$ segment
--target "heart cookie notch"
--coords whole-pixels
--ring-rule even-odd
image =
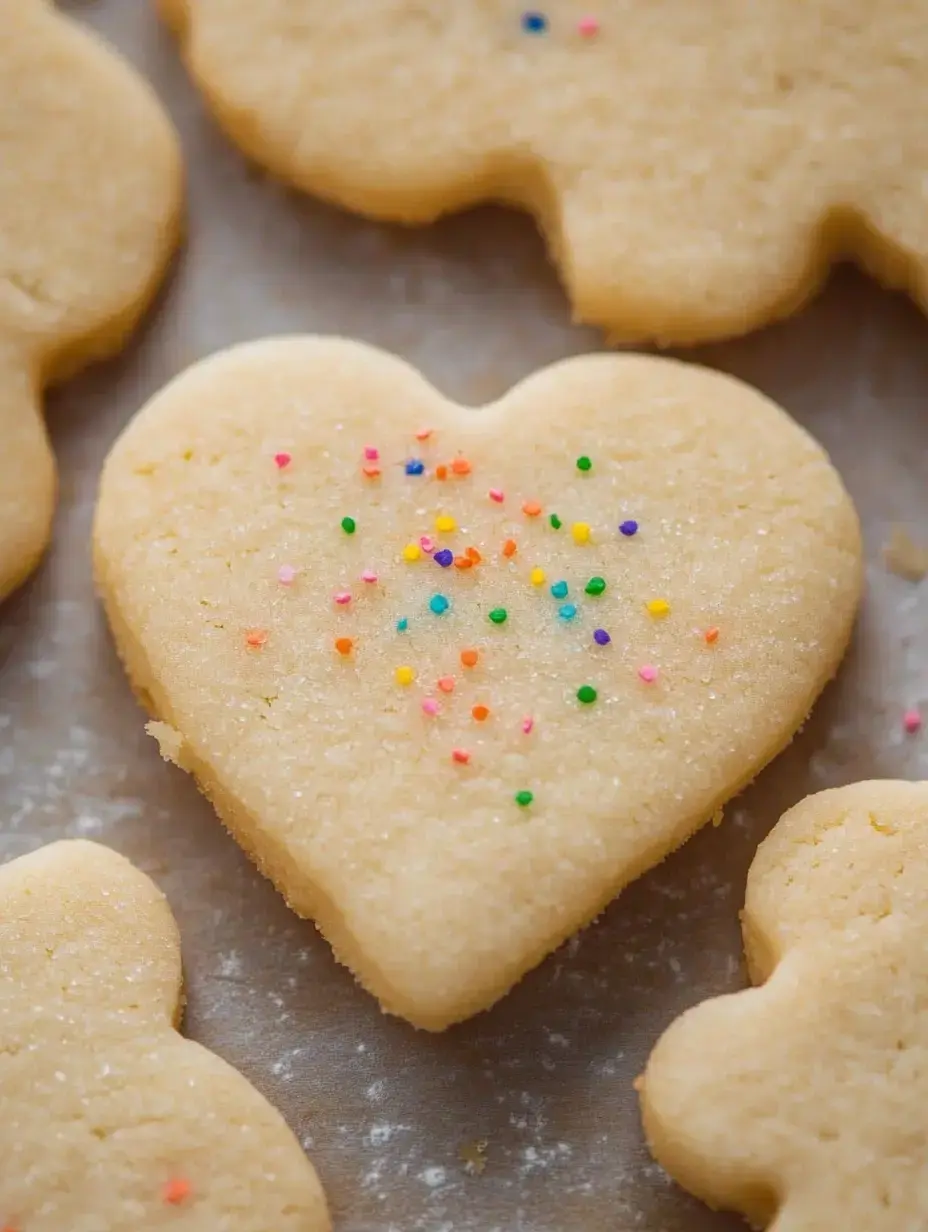
[[[559,943],[597,915],[620,889],[685,840],[789,741],[842,658],[858,601],[861,577],[858,523],[848,496],[822,450],[778,408],[736,380],[669,360],[607,354],[571,360],[538,373],[479,411],[453,405],[400,360],[348,340],[297,338],[259,342],[217,355],[180,376],[141,411],[117,442],[104,469],[95,524],[95,565],[99,588],[129,677],[153,716],[163,753],[192,773],[230,830],[298,912],[315,920],[339,956],[389,1011],[436,1030],[490,1005]]]

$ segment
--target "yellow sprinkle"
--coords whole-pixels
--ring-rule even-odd
[[[530,576],[530,580],[533,586],[539,586],[543,585],[546,579],[546,575],[543,569],[536,567],[531,570]]]
[[[415,676],[414,670],[408,666],[398,666],[395,671],[395,678],[398,685],[407,686],[413,683]]]
[[[572,533],[574,541],[579,544],[586,543],[590,540],[591,529],[588,523],[582,522],[573,523],[572,529]]]
[[[649,601],[646,605],[647,610],[650,615],[654,617],[663,617],[670,613],[670,605],[667,600],[661,598]]]
[[[417,543],[411,542],[404,547],[402,554],[405,560],[411,562],[418,560],[421,556],[421,548]]]
[[[443,533],[449,533],[455,531],[457,527],[455,520],[451,515],[443,514],[436,517],[435,522],[436,530]]]

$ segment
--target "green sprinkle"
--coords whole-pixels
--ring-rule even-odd
[[[495,608],[489,612],[489,620],[495,624],[500,625],[506,622],[508,615],[506,608]]]
[[[529,790],[519,790],[514,797],[515,801],[519,806],[524,808],[530,806],[532,803],[534,798],[533,793]]]
[[[351,535],[355,533],[357,525],[355,519],[349,516],[345,516],[341,521],[341,527],[346,534]]]
[[[396,623],[396,628],[397,632],[404,632],[408,630],[408,618],[404,617],[399,619]]]
[[[595,576],[590,578],[585,588],[585,593],[592,596],[602,595],[606,588],[606,582],[601,576]]]
[[[589,472],[592,467],[592,461],[587,455],[582,455],[576,459],[576,468],[582,472]]]
[[[555,513],[552,513],[549,517],[549,522],[552,528],[556,530],[561,528],[563,523],[559,516]]]
[[[595,702],[597,698],[597,691],[592,685],[582,685],[577,692],[577,697],[580,702],[584,704],[591,704]]]

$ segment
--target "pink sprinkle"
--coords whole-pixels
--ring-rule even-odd
[[[274,455],[274,462],[280,470],[285,469],[292,462],[292,457],[290,453],[284,452],[279,452]]]
[[[578,21],[578,30],[580,34],[586,37],[592,37],[599,33],[600,29],[600,22],[595,16],[585,16]]]
[[[336,604],[343,605],[350,603],[352,597],[350,592],[346,591],[339,591],[334,596],[334,600]]]
[[[290,565],[282,565],[278,571],[278,580],[281,585],[286,586],[292,585],[296,576],[296,569]]]
[[[378,575],[374,572],[370,570],[364,570],[361,575],[361,580],[366,583],[371,584],[376,583],[378,579]]]
[[[503,490],[496,488],[490,488],[488,495],[491,500],[497,503],[502,503],[504,500],[504,494]]]
[[[455,763],[460,764],[468,764],[470,760],[471,756],[469,751],[459,748],[452,749],[452,758]]]
[[[425,553],[429,554],[433,552],[435,545],[434,540],[428,536],[421,536],[419,540],[420,547]]]
[[[431,717],[437,716],[440,711],[440,705],[437,700],[430,698],[425,698],[421,704],[422,709],[425,714]]]
[[[923,719],[918,709],[913,708],[906,711],[903,718],[903,724],[906,732],[910,734],[915,734],[920,730],[923,724]]]
[[[415,432],[416,439],[420,441],[425,441],[432,435],[433,429],[429,428],[421,428]]]
[[[375,461],[379,460],[379,449],[371,446],[365,446],[363,452],[364,458],[369,461]]]
[[[644,665],[638,669],[638,675],[643,682],[649,684],[655,682],[658,676],[658,669],[650,665]]]
[[[524,734],[529,734],[532,732],[534,725],[534,719],[530,716],[526,716],[522,722],[522,730]]]

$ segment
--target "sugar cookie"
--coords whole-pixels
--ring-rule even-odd
[[[535,9],[513,0],[434,5],[412,0],[161,0],[161,8],[180,34],[185,60],[222,125],[247,154],[288,182],[364,214],[416,224],[484,200],[504,200],[528,209],[540,221],[577,316],[625,339],[682,343],[735,335],[793,311],[817,288],[831,262],[851,254],[889,286],[904,288],[928,307],[928,148],[922,118],[928,109],[928,0],[810,0],[798,5],[791,0],[602,0],[588,8],[576,0],[549,0]]]
[[[111,50],[44,0],[19,0],[1,5],[3,33],[0,39],[0,95],[5,115],[0,130],[0,437],[0,599],[18,585],[34,567],[48,540],[55,496],[55,468],[41,413],[41,387],[119,348],[153,293],[179,233],[181,178],[179,149],[171,125],[148,85]]]
[[[710,1001],[683,1014],[656,1046],[641,1086],[645,1128],[657,1158],[679,1182],[713,1205],[740,1210],[759,1227],[775,1219],[776,1229],[860,1229],[866,1232],[900,1232],[928,1227],[928,1196],[924,1168],[928,1121],[928,1020],[928,965],[923,944],[928,918],[928,783],[867,782],[811,796],[785,815],[758,852],[749,875],[744,920],[745,945],[751,978],[762,987]]]
[[[0,868],[0,1110],[4,1164],[0,1172],[0,1227],[18,1232],[125,1232],[179,1229],[190,1232],[326,1232],[329,1226],[324,1199],[313,1169],[280,1115],[230,1065],[173,1030],[182,1008],[180,948],[176,925],[164,898],[149,879],[113,851],[88,842],[60,842]]]
[[[95,526],[97,580],[130,678],[151,713],[164,754],[194,774],[232,832],[300,914],[315,918],[337,953],[387,1009],[434,1030],[488,1006],[562,940],[597,915],[621,887],[680,844],[787,743],[840,662],[861,586],[858,523],[849,499],[820,448],[778,408],[731,378],[666,360],[609,354],[575,359],[540,372],[480,412],[452,405],[400,360],[350,341],[305,338],[264,341],[222,353],[184,373],[135,417],[105,465]]]

